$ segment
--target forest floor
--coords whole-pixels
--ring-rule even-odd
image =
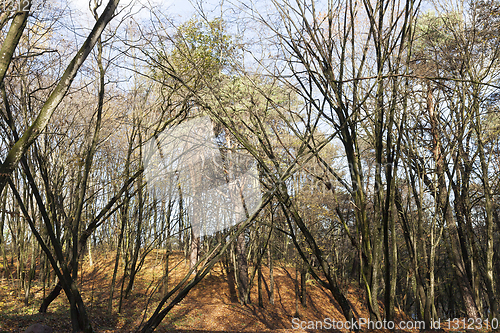
[[[307,280],[307,305],[296,304],[295,289],[295,269],[291,267],[274,267],[275,289],[275,305],[269,303],[268,297],[269,285],[269,270],[263,267],[263,307],[258,306],[257,286],[252,289],[250,305],[240,305],[237,299],[234,280],[226,275],[221,265],[217,265],[208,276],[195,287],[180,304],[174,307],[155,331],[160,332],[206,333],[233,332],[264,332],[268,331],[301,333],[305,330],[295,330],[292,320],[298,311],[300,320],[309,321],[321,321],[327,318],[337,321],[344,321],[340,308],[327,291],[312,280]],[[146,259],[143,267],[137,276],[134,288],[127,299],[123,299],[123,303],[121,313],[117,313],[123,269],[119,272],[114,295],[112,315],[108,313],[107,308],[114,265],[112,252],[94,259],[92,267],[88,259],[84,260],[78,282],[81,292],[89,311],[93,327],[96,332],[133,332],[153,311],[159,299],[159,291],[163,272],[162,253],[152,252]],[[17,282],[9,278],[0,279],[0,332],[22,332],[29,326],[35,323],[42,323],[53,328],[55,332],[71,332],[68,301],[62,293],[50,306],[47,314],[37,313],[45,291],[42,284],[35,280],[32,285],[29,303],[25,306],[24,295]],[[354,309],[356,317],[369,318],[363,299],[363,293],[344,286],[343,288]],[[188,268],[180,253],[172,256],[169,262],[171,267],[177,266],[170,274],[170,288],[184,277]],[[399,314],[398,320],[409,319]],[[305,329],[308,333],[322,331]],[[50,289],[46,287],[45,292],[49,293]],[[4,275],[0,268],[0,276]]]

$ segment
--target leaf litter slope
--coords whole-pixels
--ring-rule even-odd
[[[267,331],[300,332],[292,329],[292,320],[296,312],[295,291],[295,268],[283,266],[274,268],[275,290],[275,305],[269,303],[269,270],[263,266],[263,308],[259,307],[256,283],[252,289],[251,298],[253,305],[240,305],[237,300],[233,276],[227,276],[221,265],[217,265],[210,274],[191,291],[185,299],[170,312],[156,331],[161,332],[263,332]],[[87,258],[83,262],[78,282],[91,317],[93,326],[96,332],[133,332],[144,317],[150,316],[160,297],[164,265],[164,252],[160,250],[149,253],[143,266],[136,279],[135,286],[127,300],[123,299],[122,312],[117,314],[120,293],[115,293],[113,304],[113,314],[107,314],[107,308],[114,257],[112,251],[93,259],[94,263],[91,267]],[[66,298],[61,295],[52,303],[47,314],[37,314],[38,307],[43,297],[43,286],[40,280],[33,281],[32,294],[28,306],[24,306],[24,292],[18,292],[12,280],[5,278],[0,281],[0,332],[23,332],[25,328],[34,323],[43,323],[54,328],[54,332],[71,332],[71,326]],[[307,280],[307,306],[298,305],[300,320],[320,321],[327,317],[337,321],[344,320],[340,308],[327,291],[320,287],[312,280]],[[180,253],[170,255],[169,266],[174,268],[169,275],[170,288],[182,279],[188,270],[187,264]],[[363,293],[348,286],[344,286],[357,317],[368,318],[368,313],[364,305]],[[115,290],[120,290],[123,266],[120,271]],[[50,289],[46,288],[45,293],[49,293]],[[37,270],[36,279],[40,276]]]

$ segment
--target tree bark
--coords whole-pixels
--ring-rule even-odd
[[[12,59],[15,50],[21,38],[26,25],[29,14],[30,8],[31,10],[32,0],[27,0],[27,10],[23,11],[19,11],[15,13],[11,25],[0,50],[0,85],[4,85],[4,79]]]

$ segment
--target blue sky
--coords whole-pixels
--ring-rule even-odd
[[[170,15],[178,17],[182,20],[185,20],[194,14],[194,8],[192,4],[189,0],[120,0],[120,7],[127,6],[134,3],[135,8],[139,9],[143,5],[148,7],[159,8],[163,10],[168,10]],[[90,14],[87,0],[68,0],[70,8],[74,10],[74,14],[77,15],[78,22],[77,24],[85,26],[90,26],[94,21]],[[142,10],[142,15],[148,16],[147,10]],[[103,3],[102,8],[104,8],[108,0],[102,0]]]

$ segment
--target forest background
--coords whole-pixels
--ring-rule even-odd
[[[306,282],[312,279],[334,299],[346,321],[357,318],[348,287],[361,291],[371,320],[394,320],[397,309],[428,324],[438,318],[465,318],[498,324],[499,230],[499,73],[500,4],[497,0],[424,2],[412,0],[276,1],[193,3],[196,13],[190,18],[175,17],[165,5],[91,1],[88,10],[93,21],[90,28],[80,24],[66,1],[36,0],[4,1],[0,17],[1,162],[0,169],[0,264],[3,279],[30,304],[32,284],[43,284],[44,298],[38,311],[44,313],[58,296],[67,298],[73,332],[94,331],[79,278],[83,263],[102,253],[113,253],[111,280],[99,287],[109,289],[109,297],[100,301],[105,312],[121,311],[122,301],[130,296],[148,254],[161,252],[162,272],[142,313],[147,318],[135,329],[150,333],[215,267],[220,267],[234,279],[239,303],[250,304],[252,285],[257,285],[261,305],[263,281],[267,281],[269,303],[274,299],[273,266],[295,267],[297,296],[305,300]],[[203,116],[211,120],[214,143],[222,159],[221,170],[229,190],[221,195],[231,202],[239,201],[248,183],[238,181],[238,155],[252,159],[262,199],[255,209],[238,212],[246,216],[241,222],[203,237],[192,230],[199,216],[188,211],[203,202],[214,215],[220,207],[211,206],[202,172],[189,164],[187,180],[171,177],[160,191],[146,179],[144,158],[147,145],[169,130]],[[180,254],[190,266],[179,281],[168,280],[178,267],[169,265],[171,256]],[[201,195],[195,197],[183,194],[185,185]]]

